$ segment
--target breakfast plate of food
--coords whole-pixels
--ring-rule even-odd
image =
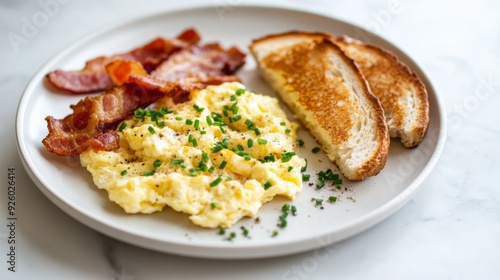
[[[446,120],[442,104],[427,75],[406,53],[380,37],[354,25],[316,12],[273,6],[240,5],[223,12],[212,6],[191,7],[155,14],[114,25],[84,37],[63,50],[40,69],[26,88],[18,108],[16,128],[20,157],[31,179],[50,200],[73,218],[103,234],[139,246],[163,252],[203,258],[244,259],[286,255],[328,246],[368,229],[388,217],[410,200],[435,165],[444,145]]]

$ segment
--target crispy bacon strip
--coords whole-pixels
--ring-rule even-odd
[[[48,125],[49,134],[42,142],[48,151],[61,156],[76,156],[89,149],[100,150],[113,150],[119,148],[119,136],[115,130],[118,123],[131,115],[138,108],[147,106],[164,96],[174,97],[195,89],[203,88],[209,85],[216,85],[228,81],[238,81],[239,79],[231,74],[244,64],[245,55],[231,55],[230,53],[237,53],[235,49],[226,50],[219,48],[204,52],[197,51],[204,46],[197,48],[190,48],[193,57],[183,51],[173,54],[164,64],[175,66],[179,64],[184,66],[174,70],[170,67],[159,66],[150,76],[139,62],[118,62],[111,64],[112,73],[118,77],[125,77],[124,84],[93,97],[87,97],[75,105],[71,105],[73,113],[60,120],[48,116],[46,120]],[[183,60],[192,57],[189,63],[184,65]],[[169,77],[171,80],[163,80],[156,77]],[[172,64],[169,59],[175,59],[176,63]],[[213,67],[208,66],[212,63]]]
[[[211,77],[223,77],[231,74],[238,70],[244,63],[245,55],[235,47],[233,47],[226,51],[218,44],[208,44],[203,46],[194,45],[187,49],[180,51],[163,63],[154,71],[149,76],[140,63],[132,61],[125,61],[117,60],[107,65],[106,69],[109,75],[116,85],[120,85],[127,83],[132,83],[140,85],[149,89],[164,91],[169,91],[172,82],[188,84],[193,83],[200,79],[207,79]],[[228,81],[235,81],[235,77],[228,77]]]
[[[84,68],[78,71],[69,71],[57,70],[47,75],[48,81],[57,88],[66,91],[74,93],[86,93],[106,90],[112,88],[114,84],[106,72],[105,65],[116,60],[131,60],[141,63],[146,71],[151,72],[166,59],[172,54],[199,42],[200,38],[199,34],[193,29],[190,29],[185,31],[175,39],[168,39],[158,38],[145,45],[126,53],[118,54],[111,56],[103,56],[87,61]]]

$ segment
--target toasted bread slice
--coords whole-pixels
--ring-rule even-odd
[[[354,62],[343,53],[339,47],[325,38],[325,34],[294,31],[286,33],[267,36],[253,41],[249,47],[252,54],[257,62],[261,76],[266,80],[298,117],[320,144],[330,160],[336,163],[346,178],[352,180],[359,180],[378,174],[385,165],[388,153],[389,137],[382,107],[377,99],[372,95],[366,82]]]
[[[380,47],[355,40],[346,36],[331,39],[353,60],[354,60],[368,82],[372,92],[380,101],[384,110],[391,137],[399,137],[405,147],[413,147],[418,145],[423,139],[429,123],[429,108],[427,92],[425,87],[421,80],[404,64],[392,53]]]

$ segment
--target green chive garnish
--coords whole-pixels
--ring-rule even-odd
[[[293,170],[294,167],[293,166],[289,166],[287,170],[288,170],[289,173],[292,169]]]
[[[265,190],[270,189],[268,188],[272,187],[272,183],[269,181],[267,181],[263,186]]]
[[[328,200],[329,202],[333,203],[337,201],[337,197],[335,196],[330,196]]]
[[[250,148],[253,146],[253,142],[254,142],[252,138],[249,138],[247,141],[247,147]]]
[[[127,126],[125,122],[122,122],[118,130],[120,131],[118,132],[122,132]]]
[[[227,164],[227,162],[226,161],[222,161],[219,167],[219,169],[222,169],[220,170],[224,169]]]
[[[154,175],[154,171],[145,171],[143,175],[146,176],[150,176]]]
[[[302,174],[302,180],[305,181],[309,181],[310,177],[310,174]]]
[[[257,144],[263,145],[267,144],[267,140],[262,138],[258,138],[257,142],[259,143]]]
[[[153,164],[154,167],[158,167],[161,166],[162,162],[159,160],[155,160]]]
[[[214,187],[223,181],[224,180],[220,177],[219,177],[210,183],[210,187]]]
[[[208,154],[206,152],[202,152],[202,162],[207,162],[209,158],[208,159]]]
[[[245,93],[245,89],[241,88],[240,88],[236,90],[235,94],[238,96],[240,96]]]
[[[193,121],[189,119],[186,119],[185,123],[187,124],[185,125],[189,125],[193,124]]]
[[[183,159],[177,158],[173,159],[172,158],[172,163],[178,165],[183,163]]]
[[[216,202],[212,202],[210,205],[211,209],[213,209],[217,208],[217,203]]]
[[[320,150],[320,148],[318,147],[314,147],[312,150],[313,153],[318,153]]]
[[[120,175],[123,176],[127,174],[127,172],[128,171],[124,170],[122,171],[121,171]]]
[[[149,125],[148,130],[151,134],[155,134],[156,131],[155,130],[151,125],[150,127]]]
[[[198,112],[202,112],[205,108],[200,107],[196,104],[193,105],[194,109]]]

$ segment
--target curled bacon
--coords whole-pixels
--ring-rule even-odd
[[[228,81],[240,81],[237,77],[231,75],[244,64],[245,55],[234,48],[228,50],[218,47],[209,47],[201,46],[187,49],[174,54],[150,75],[139,62],[117,61],[111,64],[108,68],[113,77],[123,85],[114,88],[94,97],[87,97],[75,105],[71,105],[73,113],[59,120],[50,116],[46,117],[49,133],[42,142],[48,151],[61,156],[76,156],[89,149],[100,150],[116,150],[119,146],[119,136],[115,130],[118,123],[134,113],[135,109],[148,106],[163,96],[169,96],[174,97],[195,89],[200,89],[210,85],[216,85]],[[172,58],[176,63],[171,63]],[[205,49],[211,51],[199,51]]]
[[[116,60],[127,60],[138,61],[149,72],[153,71],[159,65],[172,54],[197,43],[200,39],[199,35],[193,28],[185,31],[175,39],[168,39],[158,38],[145,45],[126,53],[118,54],[111,56],[101,56],[87,61],[84,68],[78,71],[70,71],[56,70],[47,75],[48,81],[57,88],[66,91],[74,93],[86,93],[106,90],[112,88],[114,84],[106,72],[105,65]]]
[[[107,65],[106,70],[116,85],[121,85],[127,83],[133,83],[142,86],[146,88],[168,92],[173,85],[181,83],[186,87],[201,82],[204,84],[212,77],[218,77],[218,80],[229,81],[240,81],[237,77],[225,75],[230,75],[239,69],[244,63],[245,55],[235,47],[233,47],[226,51],[219,44],[209,44],[201,46],[195,44],[188,49],[180,51],[163,63],[154,71],[149,76],[140,63],[132,61],[125,61],[117,60]]]

